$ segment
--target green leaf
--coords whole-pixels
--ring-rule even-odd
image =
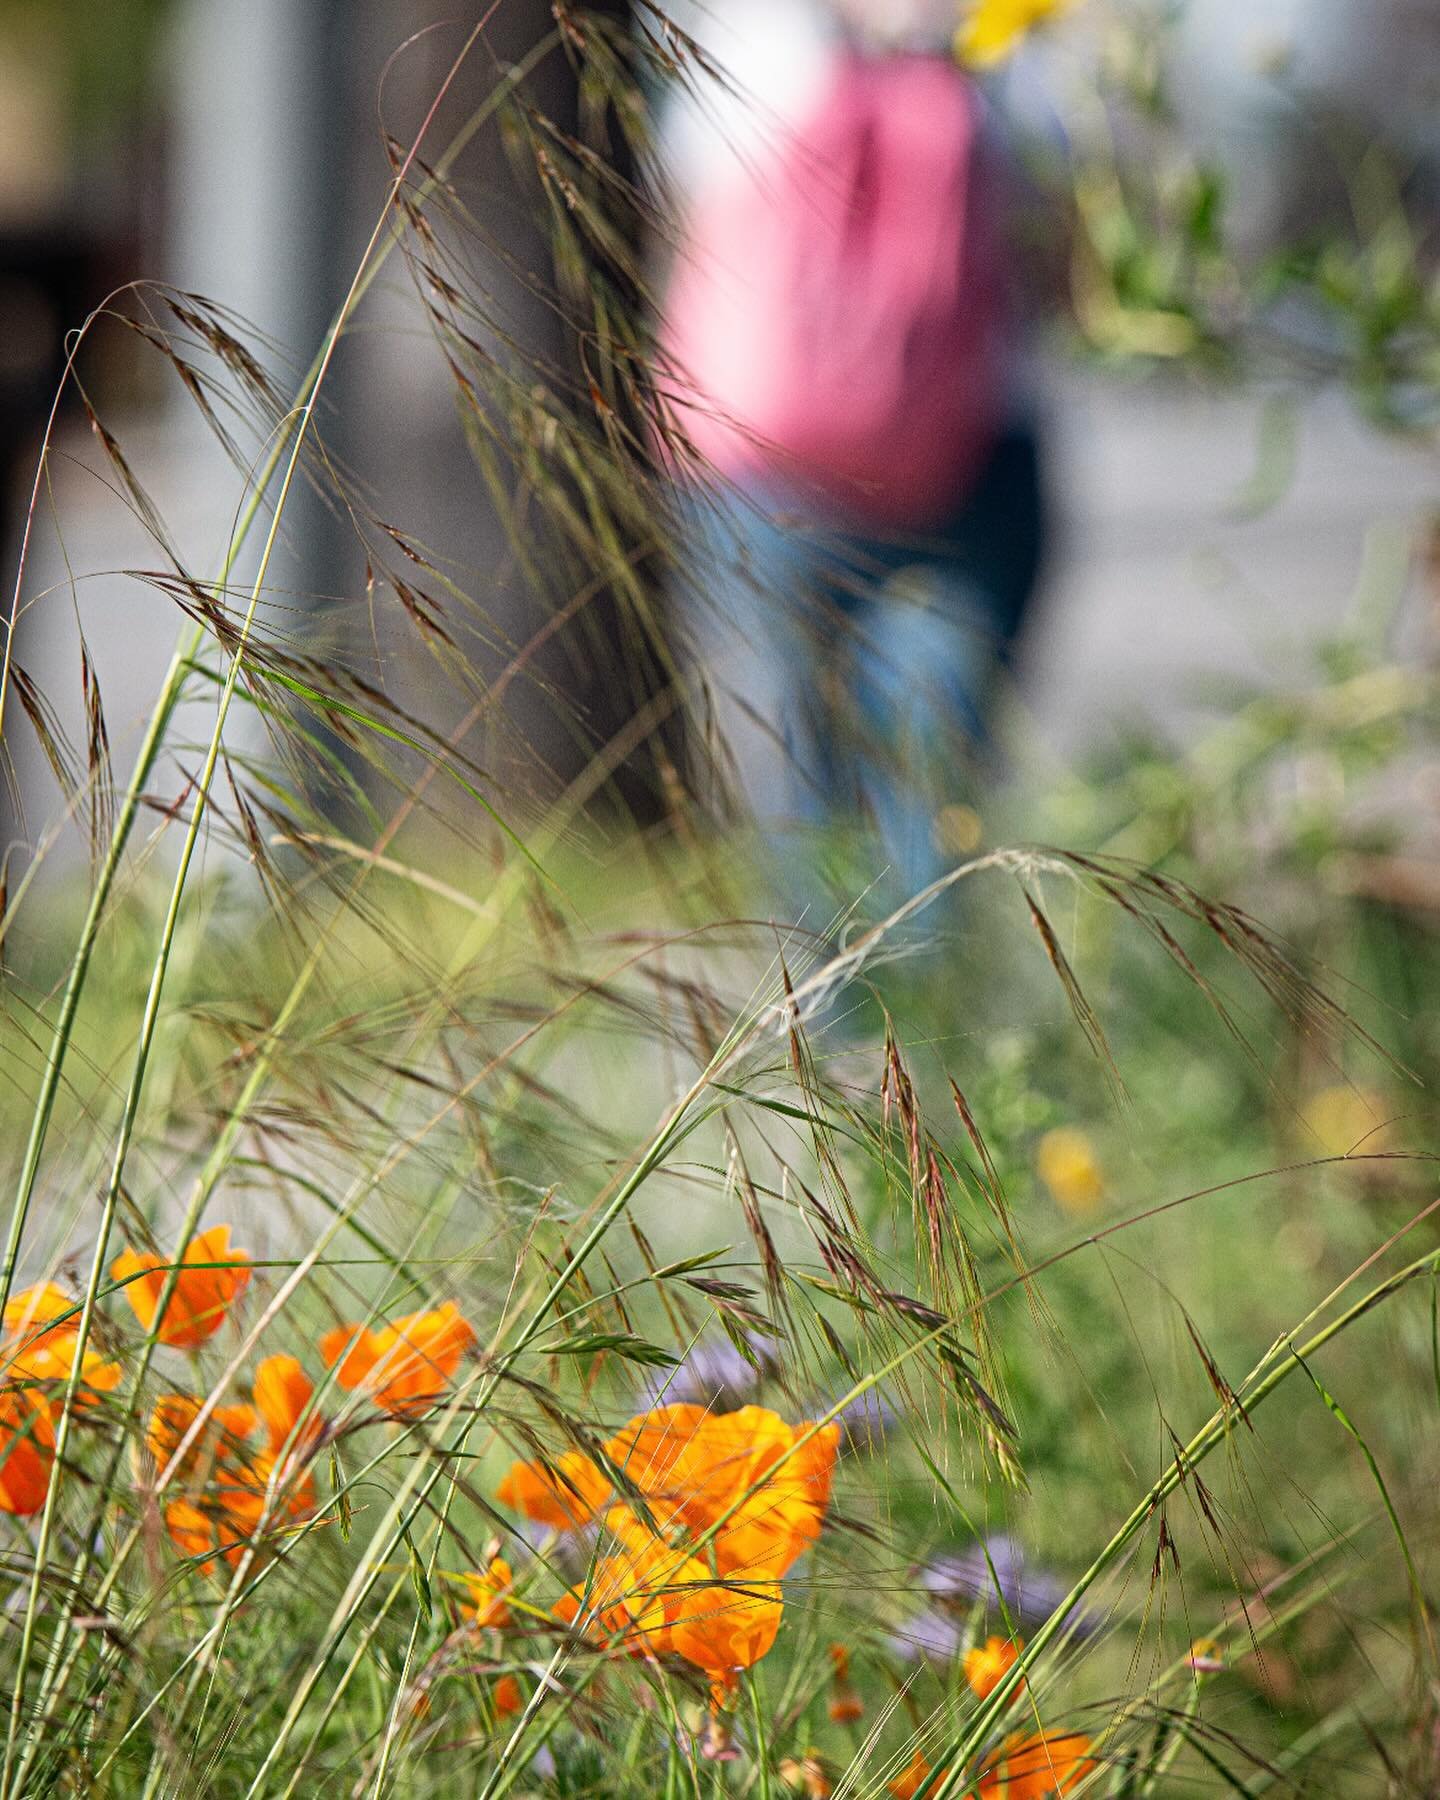
[[[403,1534],[409,1554],[411,1583],[414,1588],[423,1614],[428,1622],[433,1616],[434,1606],[429,1580],[422,1562],[407,1528]]]
[[[339,1529],[342,1541],[349,1543],[352,1529],[353,1511],[337,1451],[332,1446],[329,1462],[330,1480],[337,1508]]]

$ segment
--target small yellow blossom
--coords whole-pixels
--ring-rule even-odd
[[[1393,1147],[1384,1128],[1392,1115],[1384,1096],[1372,1089],[1337,1084],[1320,1090],[1307,1100],[1302,1111],[1302,1121],[1326,1155],[1340,1157],[1351,1153],[1366,1154]]]
[[[497,1556],[490,1559],[486,1570],[464,1576],[470,1597],[470,1605],[462,1608],[479,1628],[504,1629],[512,1623],[512,1614],[507,1602],[513,1588],[513,1575],[511,1567],[505,1559]]]
[[[1072,0],[972,0],[957,34],[956,46],[959,58],[973,67],[988,67],[999,63],[1012,53],[1035,27],[1070,4]]]
[[[1197,1675],[1217,1673],[1225,1668],[1224,1648],[1213,1638],[1201,1638],[1193,1642],[1188,1653],[1188,1660],[1192,1669]]]
[[[1036,1166],[1042,1180],[1057,1204],[1069,1215],[1079,1217],[1093,1213],[1103,1197],[1104,1187],[1100,1164],[1090,1139],[1082,1131],[1062,1126],[1045,1133],[1036,1149]]]

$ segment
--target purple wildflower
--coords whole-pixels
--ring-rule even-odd
[[[920,1585],[940,1607],[968,1607],[977,1603],[998,1607],[1002,1597],[1004,1606],[1022,1629],[1031,1631],[1060,1608],[1070,1588],[1063,1580],[1051,1572],[1027,1566],[1024,1550],[1009,1533],[996,1533],[957,1555],[934,1559],[920,1572]],[[1081,1610],[1075,1607],[1065,1621],[1067,1628],[1083,1635],[1088,1628]]]

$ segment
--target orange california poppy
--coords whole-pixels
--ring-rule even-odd
[[[669,1493],[671,1473],[712,1416],[705,1407],[689,1403],[669,1403],[636,1416],[606,1444],[607,1455],[631,1483],[649,1498],[663,1498]]]
[[[778,1580],[819,1535],[829,1497],[839,1439],[839,1426],[829,1425],[811,1435],[808,1423],[791,1427],[770,1409],[751,1405],[728,1414],[710,1414],[691,1406],[671,1406],[637,1417],[610,1443],[608,1451],[642,1489],[663,1526],[682,1522],[697,1536],[718,1526],[713,1548],[716,1564],[722,1575],[741,1569]]]
[[[172,1266],[163,1258],[126,1249],[110,1270],[145,1331],[153,1331],[161,1343],[181,1348],[196,1348],[216,1333],[229,1310],[249,1283],[251,1268],[248,1253],[230,1246],[230,1226],[218,1225],[194,1237],[184,1251],[175,1284],[163,1318],[157,1323],[157,1312]]]
[[[54,1420],[51,1408],[37,1390],[0,1385],[0,1511],[16,1516],[30,1516],[40,1511],[45,1503],[54,1461]]]
[[[607,1456],[643,1495],[662,1532],[681,1525],[697,1537],[716,1527],[712,1553],[721,1575],[743,1569],[766,1579],[779,1579],[819,1535],[828,1503],[840,1433],[833,1424],[814,1432],[807,1423],[791,1427],[769,1409],[753,1405],[719,1416],[691,1404],[672,1404],[638,1415],[606,1443]],[[497,1490],[498,1499],[538,1522],[562,1530],[587,1524],[611,1496],[612,1483],[594,1460],[578,1451],[552,1460],[513,1464]]]
[[[635,1599],[634,1572],[628,1558],[621,1556],[600,1559],[593,1567],[586,1582],[574,1586],[561,1595],[552,1610],[555,1617],[571,1628],[583,1632],[588,1639],[600,1647],[618,1647],[634,1653],[644,1654],[644,1626],[637,1630],[629,1603]]]
[[[591,1458],[578,1451],[569,1451],[551,1461],[515,1462],[496,1488],[498,1500],[534,1521],[560,1531],[587,1524],[612,1493],[611,1483]]]
[[[80,1304],[53,1282],[43,1282],[13,1295],[3,1310],[4,1345],[0,1347],[0,1359],[4,1379],[34,1381],[67,1381],[74,1367],[79,1340]],[[118,1363],[107,1361],[88,1343],[81,1362],[82,1391],[111,1391],[118,1385],[122,1372]]]
[[[739,1457],[722,1446],[738,1427],[716,1420],[721,1455],[707,1470],[700,1491],[687,1504],[698,1530],[720,1522],[714,1544],[717,1567],[726,1574],[743,1568],[778,1580],[819,1537],[828,1505],[839,1438],[839,1425],[827,1425],[806,1440],[811,1428],[807,1422],[791,1427],[763,1408],[747,1407],[727,1418],[756,1433],[751,1454]]]
[[[315,1510],[314,1481],[298,1449],[280,1454],[308,1405],[313,1391],[296,1363],[293,1369],[267,1366],[294,1363],[294,1358],[269,1358],[257,1373],[257,1407],[240,1404],[214,1407],[193,1442],[187,1445],[171,1480],[182,1490],[165,1500],[165,1523],[174,1542],[186,1555],[202,1559],[201,1567],[209,1571],[217,1554],[234,1565],[268,1518],[283,1522],[309,1517]],[[153,1408],[146,1436],[151,1451],[163,1471],[170,1463],[201,1414],[203,1404],[197,1397],[177,1394],[162,1397]],[[263,1419],[269,1442],[265,1449],[251,1445]]]
[[[251,1387],[254,1409],[266,1429],[267,1447],[249,1458],[248,1472],[259,1492],[278,1496],[280,1508],[294,1517],[311,1515],[315,1509],[314,1478],[307,1465],[325,1432],[325,1421],[311,1410],[315,1390],[297,1358],[278,1354],[260,1362]]]
[[[266,1429],[270,1451],[278,1456],[293,1435],[299,1436],[297,1448],[311,1449],[324,1430],[324,1421],[314,1414],[306,1415],[313,1398],[313,1387],[298,1359],[288,1355],[274,1355],[263,1360],[257,1368],[252,1386],[254,1407]]]
[[[164,1504],[165,1523],[173,1541],[185,1555],[204,1559],[201,1567],[208,1571],[217,1552],[233,1563],[238,1560],[263,1511],[264,1485],[258,1487],[251,1473],[249,1443],[260,1422],[253,1406],[239,1404],[215,1406],[192,1441],[186,1445],[171,1479],[175,1489]],[[145,1439],[160,1471],[167,1469],[201,1415],[204,1402],[192,1395],[172,1394],[161,1397],[152,1408]]]
[[[1022,1646],[1014,1641],[996,1636],[989,1636],[982,1645],[974,1646],[966,1652],[963,1665],[965,1677],[973,1692],[982,1701],[989,1697],[1016,1661]]]
[[[710,1416],[702,1406],[678,1403],[651,1409],[635,1417],[604,1445],[609,1458],[648,1500],[663,1527],[677,1521],[680,1515],[674,1491],[689,1484],[688,1469],[680,1467]],[[514,1463],[497,1488],[497,1499],[537,1522],[561,1531],[588,1524],[613,1494],[613,1484],[594,1459],[576,1450],[552,1459]]]
[[[672,1629],[689,1595],[714,1581],[707,1565],[656,1536],[628,1508],[612,1507],[605,1513],[605,1526],[617,1541],[614,1552],[601,1558],[587,1583],[571,1589],[555,1607],[556,1616],[572,1627],[579,1625],[593,1641],[634,1655],[655,1656],[673,1648]]]
[[[497,1556],[491,1559],[486,1571],[464,1576],[471,1598],[471,1606],[462,1608],[478,1627],[502,1629],[512,1624],[512,1614],[506,1600],[514,1588],[512,1568],[506,1560]]]
[[[738,1672],[753,1667],[774,1645],[784,1609],[780,1583],[738,1571],[729,1583],[690,1587],[683,1591],[669,1635],[674,1651],[703,1671],[711,1682],[712,1705],[722,1706],[732,1692]]]
[[[506,1674],[498,1678],[492,1691],[492,1699],[497,1717],[503,1718],[517,1715],[524,1709],[524,1699],[516,1678],[512,1675]]]
[[[606,1511],[604,1523],[619,1541],[628,1588],[623,1602],[633,1627],[630,1647],[639,1653],[656,1654],[674,1648],[672,1631],[688,1596],[713,1581],[712,1571],[704,1562],[652,1533],[642,1520],[628,1508],[614,1506]]]
[[[1086,1735],[1057,1732],[1042,1732],[1028,1735],[1017,1733],[1006,1739],[996,1757],[982,1770],[978,1790],[982,1800],[1048,1800],[1069,1794],[1097,1767]]]
[[[256,1432],[259,1417],[252,1406],[238,1403],[211,1407],[201,1429],[186,1447],[173,1478],[187,1485],[206,1483],[218,1465],[240,1462],[248,1455],[247,1442]],[[203,1401],[195,1396],[175,1393],[162,1396],[152,1407],[145,1440],[157,1464],[163,1470],[171,1462],[205,1407]]]
[[[337,1381],[345,1390],[365,1390],[383,1412],[401,1415],[425,1410],[439,1399],[475,1338],[474,1332],[452,1301],[438,1307],[406,1315],[376,1330],[352,1324],[336,1328],[320,1339],[320,1352],[327,1365],[335,1367]]]
[[[918,1749],[909,1763],[896,1779],[889,1784],[889,1792],[898,1800],[919,1800],[929,1783],[932,1771],[928,1761]]]
[[[778,1764],[778,1772],[787,1790],[803,1794],[805,1800],[831,1800],[834,1790],[828,1769],[819,1754],[809,1749],[801,1758],[785,1758]]]

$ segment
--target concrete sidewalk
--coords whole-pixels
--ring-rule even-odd
[[[1296,413],[1292,473],[1271,504],[1260,506],[1261,490],[1285,471],[1285,450],[1261,458],[1264,407],[1253,394],[1213,394],[1175,384],[1127,385],[1115,379],[1057,371],[1049,389],[1057,550],[1026,662],[1023,693],[1045,743],[1065,761],[1111,736],[1115,722],[1142,716],[1181,742],[1214,714],[1216,692],[1280,686],[1305,677],[1318,641],[1338,628],[1357,605],[1386,605],[1400,597],[1397,644],[1402,653],[1419,654],[1431,630],[1421,553],[1440,504],[1440,461],[1435,452],[1378,432],[1340,392],[1315,397]]]

